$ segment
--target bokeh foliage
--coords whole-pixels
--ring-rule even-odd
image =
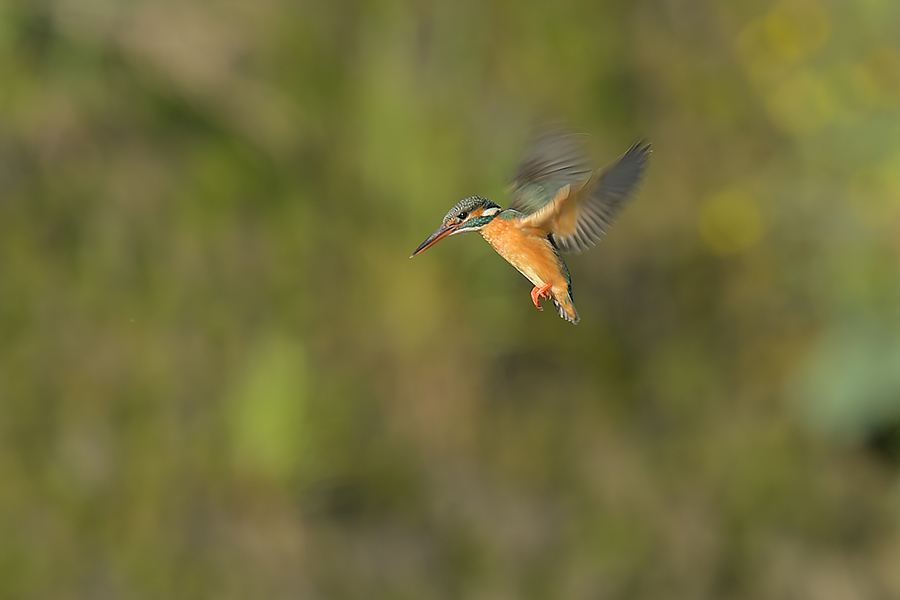
[[[0,4],[0,598],[900,598],[897,466],[900,448],[900,5],[890,0],[738,2],[687,0],[496,2],[12,0]],[[528,283],[476,236],[449,239],[411,262],[407,257],[457,199],[477,192],[505,203],[504,187],[533,125],[561,119],[589,133],[598,164],[611,160],[643,134],[656,148],[643,189],[596,251],[569,259],[581,321],[577,328],[530,306]]]

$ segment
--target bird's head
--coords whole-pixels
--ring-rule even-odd
[[[460,201],[450,210],[444,218],[440,227],[425,240],[413,253],[410,258],[422,252],[444,238],[460,233],[466,233],[479,230],[493,220],[501,211],[501,207],[487,198],[476,196],[471,196]]]

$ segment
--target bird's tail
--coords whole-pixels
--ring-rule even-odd
[[[553,297],[553,301],[560,317],[574,324],[578,323],[580,319],[571,297],[571,296],[559,298],[555,295]]]

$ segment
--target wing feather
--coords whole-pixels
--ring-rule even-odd
[[[531,214],[548,204],[563,187],[585,180],[591,172],[585,149],[586,136],[582,134],[575,134],[562,130],[553,130],[540,135],[531,146],[517,169],[511,185],[512,195],[511,208],[524,214]]]
[[[636,187],[645,169],[647,160],[651,152],[650,144],[642,141],[635,144],[616,162],[604,170],[591,173],[582,166],[586,163],[581,155],[576,155],[569,143],[558,139],[540,151],[534,151],[519,170],[516,177],[512,208],[524,213],[520,221],[524,225],[548,230],[560,251],[579,253],[593,246],[612,224],[617,213]],[[546,154],[548,147],[567,152],[564,157],[551,157]],[[545,162],[538,163],[539,154]]]

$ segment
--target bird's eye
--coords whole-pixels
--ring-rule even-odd
[[[468,214],[467,212],[461,212],[458,216],[457,218],[461,221],[465,220],[467,218]]]

